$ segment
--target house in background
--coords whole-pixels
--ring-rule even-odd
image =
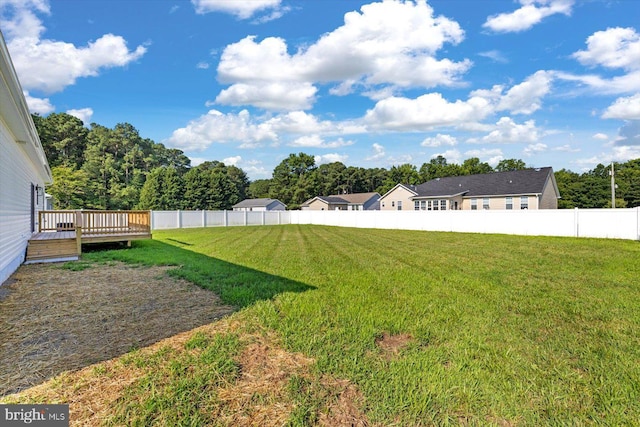
[[[554,174],[551,167],[473,175],[437,178],[416,186],[399,184],[380,198],[381,210],[431,210],[528,209],[557,209],[557,201],[560,197]]]
[[[317,196],[304,202],[301,206],[301,210],[379,210],[379,204],[380,194],[376,192],[371,192],[369,193],[362,193],[322,196]]]
[[[2,34],[0,32],[0,284],[4,282],[20,265],[24,261],[28,241],[38,229],[38,212],[45,207],[45,185],[52,183],[51,171],[31,116]]]
[[[276,199],[264,198],[258,198],[256,199],[246,199],[232,206],[234,211],[279,211],[286,210],[286,205]]]

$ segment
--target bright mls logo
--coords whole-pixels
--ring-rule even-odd
[[[36,405],[27,405],[21,404],[19,405],[0,405],[0,426],[14,426],[33,425],[43,427],[69,427],[69,405],[64,404],[60,405],[48,405],[44,404]]]

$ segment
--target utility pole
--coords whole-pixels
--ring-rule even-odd
[[[611,177],[611,197],[612,209],[615,209],[615,183],[614,168],[614,164],[612,160],[611,165],[610,175]]]

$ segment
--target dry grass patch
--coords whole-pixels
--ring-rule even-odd
[[[0,395],[21,390],[39,383],[64,371],[76,369],[121,355],[135,348],[147,346],[159,340],[210,322],[232,312],[235,308],[221,304],[217,296],[188,282],[169,277],[166,273],[169,267],[137,267],[117,262],[109,265],[95,265],[80,271],[61,268],[59,264],[39,264],[22,266],[2,288],[0,299],[0,337]]]
[[[413,342],[414,340],[412,336],[408,334],[398,334],[392,335],[385,331],[380,337],[376,338],[375,343],[382,353],[383,357],[388,360],[398,356],[401,350],[405,348]]]

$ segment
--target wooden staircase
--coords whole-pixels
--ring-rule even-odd
[[[27,250],[25,264],[43,262],[53,262],[78,260],[79,254],[76,233],[75,231],[65,231],[61,232],[40,232],[36,234],[29,240]]]

